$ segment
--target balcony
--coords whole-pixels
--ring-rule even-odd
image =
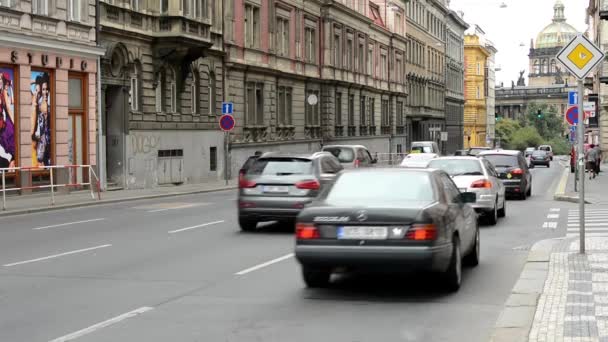
[[[305,126],[305,138],[308,139],[317,139],[321,138],[321,127],[316,125],[307,125],[309,126]]]
[[[294,139],[295,135],[295,126],[280,126],[276,128],[276,139],[279,140],[290,140]]]
[[[344,126],[338,125],[337,124],[334,128],[334,136],[339,137],[345,136],[344,135]]]
[[[262,142],[267,141],[268,135],[268,131],[267,126],[247,126],[243,128],[243,142]]]

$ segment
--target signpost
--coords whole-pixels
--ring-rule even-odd
[[[235,128],[236,122],[232,114],[233,114],[234,106],[232,102],[222,102],[222,115],[219,120],[219,125],[221,130],[224,131],[224,170],[225,184],[228,185],[229,177],[229,158],[230,142],[230,131]]]
[[[576,101],[569,96],[569,102],[578,102],[577,138],[578,142],[577,157],[577,164],[580,187],[579,196],[579,253],[585,254],[585,201],[584,180],[585,176],[584,153],[584,134],[585,130],[584,119],[584,86],[583,79],[606,57],[600,48],[583,35],[579,34],[574,38],[557,54],[556,58],[577,78],[578,94],[575,99]]]
[[[576,106],[572,106],[571,108],[570,106],[566,112],[566,119],[569,124],[573,126],[577,124],[578,122],[578,107]]]

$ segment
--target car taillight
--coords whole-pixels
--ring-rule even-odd
[[[320,238],[320,233],[318,229],[314,224],[302,223],[297,223],[296,226],[296,238],[299,239],[305,240],[312,239],[316,239]]]
[[[510,172],[514,175],[521,175],[523,174],[523,170],[521,168],[517,168],[513,170]]]
[[[245,179],[246,178],[240,178],[239,181],[239,188],[253,188],[257,186],[257,183],[253,181]]]
[[[299,189],[316,190],[320,189],[320,183],[316,180],[304,180],[306,181],[301,181],[296,183],[295,186]]]
[[[492,184],[489,180],[481,179],[483,180],[478,180],[473,182],[470,187],[473,188],[492,188]]]
[[[437,237],[437,227],[433,224],[415,224],[410,228],[406,234],[406,238],[412,240],[420,241],[424,241],[435,240]]]

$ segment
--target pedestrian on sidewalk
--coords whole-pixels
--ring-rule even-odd
[[[599,157],[598,150],[596,149],[594,144],[591,144],[589,149],[587,152],[586,157],[588,164],[588,170],[589,168],[591,175],[590,173],[589,179],[595,178],[596,177],[597,169],[597,164]]]
[[[596,174],[599,175],[600,171],[600,166],[602,158],[602,152],[598,143],[594,148],[597,152],[596,169]]]

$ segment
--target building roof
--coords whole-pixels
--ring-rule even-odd
[[[548,48],[563,47],[573,38],[579,33],[574,27],[567,23],[564,14],[565,7],[561,0],[556,0],[554,7],[554,16],[551,24],[547,25],[537,36],[535,48]]]

